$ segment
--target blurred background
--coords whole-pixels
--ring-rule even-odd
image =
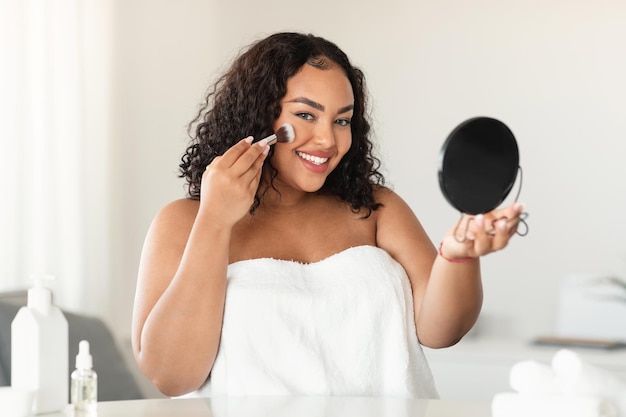
[[[524,176],[520,197],[529,212],[529,235],[513,239],[508,249],[483,259],[485,302],[477,334],[521,341],[554,331],[562,279],[576,274],[626,276],[626,185],[626,47],[626,2],[619,0],[493,0],[391,1],[377,2],[319,0],[315,2],[220,0],[54,0],[0,0],[0,292],[29,287],[32,273],[53,273],[55,299],[62,308],[103,318],[123,344],[128,339],[138,263],[144,236],[155,213],[167,202],[185,196],[184,181],[177,177],[178,164],[188,141],[185,125],[192,120],[207,88],[245,45],[273,32],[285,30],[311,32],[336,42],[366,74],[376,144],[389,185],[407,200],[436,244],[459,217],[440,194],[437,177],[440,148],[453,127],[472,116],[492,116],[505,122],[517,137]],[[626,315],[609,318],[626,329]]]

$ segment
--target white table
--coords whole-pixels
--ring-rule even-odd
[[[103,402],[98,404],[97,417],[198,417],[202,416],[213,417],[458,417],[491,417],[490,402],[454,402],[439,400],[426,400],[368,397],[216,397],[202,399],[198,398],[188,399],[158,399]],[[73,415],[72,414],[50,414],[46,417],[63,417]]]

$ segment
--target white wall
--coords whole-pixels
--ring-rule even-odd
[[[112,318],[118,334],[128,335],[138,260],[145,233],[153,215],[167,201],[184,196],[183,181],[177,178],[177,164],[186,144],[185,125],[193,116],[208,84],[240,48],[259,37],[281,29],[312,32],[337,42],[366,73],[372,97],[375,130],[390,185],[409,202],[436,243],[459,215],[447,205],[437,186],[438,150],[449,132],[463,120],[478,115],[496,116],[508,124],[518,138],[524,182],[520,200],[528,206],[530,231],[527,237],[515,239],[506,251],[488,256],[483,262],[485,294],[482,330],[493,335],[526,339],[553,328],[558,280],[571,273],[612,273],[626,275],[626,190],[621,181],[626,178],[626,104],[626,2],[615,0],[528,0],[426,1],[392,0],[377,2],[320,0],[311,2],[233,0],[225,1],[184,0],[180,1],[117,0],[113,16],[114,26],[112,97],[112,167],[113,175],[111,267],[117,299]]]

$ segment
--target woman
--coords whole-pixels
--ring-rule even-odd
[[[420,346],[446,347],[457,343],[475,323],[483,301],[478,257],[505,247],[516,229],[521,206],[517,205],[472,218],[465,243],[456,241],[452,230],[444,237],[438,253],[408,204],[384,185],[369,137],[364,76],[335,44],[316,36],[294,33],[277,33],[255,43],[239,56],[210,92],[195,122],[195,134],[180,167],[189,185],[189,197],[170,203],[157,214],[149,230],[141,258],[133,321],[133,349],[140,368],[164,394],[176,396],[194,392],[200,395],[294,394],[299,395],[383,395],[434,398],[438,396]],[[250,135],[263,138],[287,122],[294,127],[295,140],[270,147],[265,140],[254,142]],[[493,219],[510,218],[496,222],[495,232],[488,230]]]

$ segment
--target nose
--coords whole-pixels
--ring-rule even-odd
[[[324,149],[329,149],[335,146],[335,140],[334,123],[319,123],[316,127],[314,134],[314,143]]]

